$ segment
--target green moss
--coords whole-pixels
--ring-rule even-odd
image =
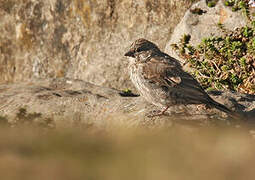
[[[225,0],[224,3],[226,6],[233,6],[235,4],[235,0]]]
[[[188,44],[191,38],[191,35],[187,34],[185,34],[183,35],[183,39],[182,43],[184,44]]]
[[[217,2],[210,2],[206,5],[208,5],[208,7],[215,7],[216,3]]]
[[[140,95],[138,95],[133,93],[132,90],[131,90],[127,88],[128,89],[125,89],[121,92],[119,94],[124,97],[136,97]]]
[[[220,29],[224,29],[224,25],[220,22],[219,21],[217,25]]]
[[[206,0],[207,6],[213,8],[211,7],[215,7],[218,1],[219,0]]]

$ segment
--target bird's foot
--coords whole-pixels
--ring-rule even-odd
[[[145,115],[150,118],[157,117],[155,116],[160,116],[165,115],[161,112],[163,111],[158,110],[154,110],[147,113],[149,114]]]
[[[209,108],[211,107],[205,104],[198,104],[197,107],[198,110],[202,110],[200,109],[205,110],[211,109]]]
[[[166,114],[165,113],[169,107],[167,107],[161,111],[159,110],[154,110],[150,112],[149,113],[147,116],[147,117],[152,118],[157,116],[161,116]]]

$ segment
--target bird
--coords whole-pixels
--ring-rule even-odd
[[[203,104],[217,109],[226,113],[230,116],[236,118],[240,117],[237,113],[231,110],[225,106],[217,102],[210,97],[202,87],[198,81],[194,79],[192,75],[187,72],[183,70],[182,66],[178,60],[161,51],[156,44],[150,41],[143,38],[139,38],[132,43],[128,51],[123,55],[129,57],[129,65],[128,67],[130,75],[131,80],[134,85],[137,89],[140,95],[144,98],[150,103],[162,108],[161,112],[155,115],[155,116],[164,114],[170,106],[196,104],[196,105]]]

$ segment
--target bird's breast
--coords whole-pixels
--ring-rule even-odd
[[[144,77],[143,76],[143,72],[142,74],[143,69],[142,65],[134,63],[133,63],[129,65],[129,69],[130,75],[131,80],[135,86],[139,91],[143,91],[147,88],[144,85],[146,81]]]
[[[143,64],[133,63],[135,64],[130,64],[129,67],[130,77],[132,82],[135,86],[139,92],[141,96],[142,96],[148,101],[152,103],[157,106],[162,106],[161,100],[165,99],[163,96],[165,95],[163,91],[158,87],[156,87],[156,85],[152,83],[146,78],[144,76],[143,68]]]

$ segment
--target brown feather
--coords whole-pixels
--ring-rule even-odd
[[[168,107],[173,105],[182,104],[206,104],[213,107],[232,115],[235,114],[225,106],[216,102],[206,93],[198,82],[188,73],[184,72],[179,62],[175,59],[164,53],[160,51],[158,47],[153,43],[144,39],[139,39],[132,44],[130,50],[127,54],[135,58],[135,62],[131,59],[129,66],[130,72],[130,76],[132,81],[138,90],[145,99],[155,105],[163,107]]]

